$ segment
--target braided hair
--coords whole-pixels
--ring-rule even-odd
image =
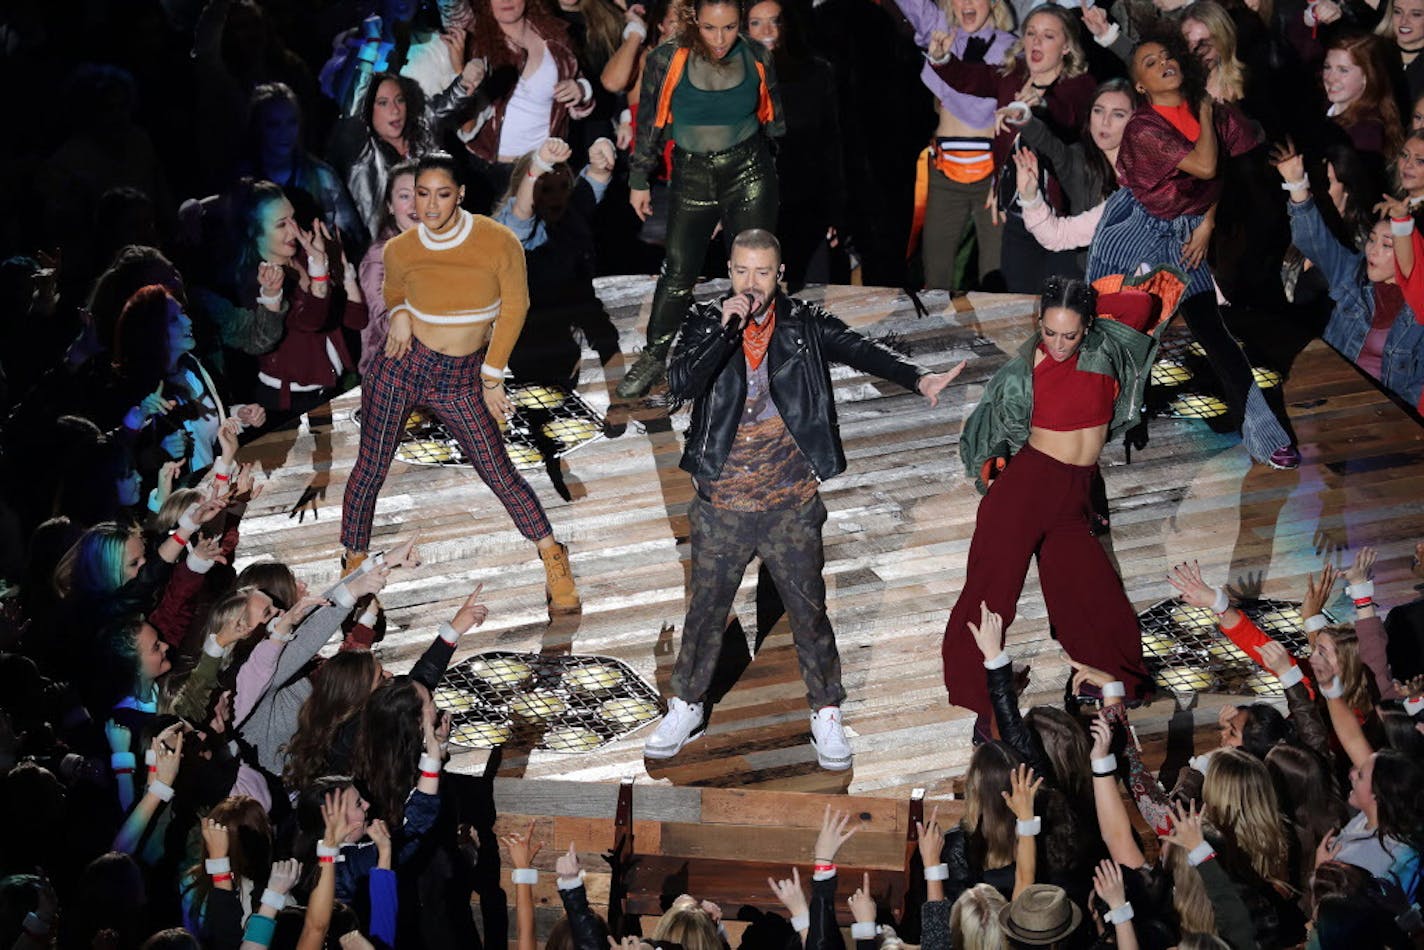
[[[1084,327],[1091,325],[1096,313],[1097,294],[1093,287],[1082,279],[1061,275],[1051,275],[1045,279],[1040,296],[1040,315],[1053,308],[1065,308],[1073,311],[1083,318]]]

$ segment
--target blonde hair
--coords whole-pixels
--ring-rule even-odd
[[[699,905],[675,901],[673,907],[660,918],[651,937],[652,941],[666,941],[677,944],[685,950],[722,950],[722,942],[711,916]]]
[[[1214,932],[1216,928],[1215,911],[1199,871],[1189,863],[1186,849],[1168,844],[1163,853],[1162,862],[1172,879],[1172,902],[1182,931]]]
[[[1212,756],[1203,787],[1204,817],[1219,830],[1262,878],[1269,881],[1283,879],[1287,853],[1287,843],[1281,827],[1283,822],[1269,773],[1264,763],[1241,749],[1223,748]]]
[[[997,29],[1004,32],[1012,32],[1014,27],[1012,10],[1006,0],[989,0],[990,7],[989,22]],[[939,7],[951,28],[958,28],[959,24],[952,4],[945,0],[941,0]]]
[[[1039,15],[1054,17],[1064,31],[1065,41],[1060,79],[1068,79],[1083,74],[1087,69],[1086,55],[1080,41],[1077,23],[1063,8],[1052,2],[1038,4],[1024,17],[1023,26],[1025,33],[1030,20]],[[1006,76],[1015,69],[1025,50],[1025,40],[1021,37],[1006,51],[1001,73]]]
[[[1235,23],[1225,9],[1214,0],[1196,0],[1182,10],[1181,22],[1192,21],[1199,22],[1207,29],[1218,56],[1218,65],[1208,80],[1216,79],[1223,102],[1235,102],[1244,97],[1246,68],[1237,56],[1238,44]]]
[[[148,523],[151,530],[161,532],[171,531],[185,510],[192,504],[203,502],[204,495],[200,490],[192,488],[179,488],[169,494],[157,512],[151,516]]]
[[[961,950],[1008,950],[1009,944],[1001,924],[1001,911],[1008,903],[1001,893],[991,885],[980,883],[963,892],[952,906],[949,922],[952,946]]]

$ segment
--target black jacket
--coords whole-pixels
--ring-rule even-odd
[[[846,463],[839,436],[829,364],[834,360],[913,390],[923,371],[883,346],[855,332],[819,306],[778,294],[775,302],[776,324],[767,355],[772,399],[790,433],[817,477],[823,481],[844,471]],[[675,401],[695,401],[680,467],[699,479],[715,480],[720,474],[736,434],[746,398],[746,362],[741,356],[741,330],[728,330],[721,325],[720,303],[695,304],[685,321],[673,351],[668,371],[669,393]]]

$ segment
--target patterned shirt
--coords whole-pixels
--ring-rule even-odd
[[[796,508],[808,502],[816,494],[818,482],[809,464],[786,427],[771,397],[769,378],[770,359],[763,359],[757,370],[747,364],[747,394],[736,437],[718,479],[703,485],[703,493],[715,507],[734,511],[764,511]]]
[[[1223,182],[1221,174],[1203,181],[1176,167],[1193,149],[1195,143],[1182,134],[1168,119],[1149,105],[1143,105],[1132,115],[1124,132],[1117,162],[1118,179],[1150,214],[1159,219],[1171,220],[1183,215],[1204,213],[1220,198]],[[1218,103],[1212,111],[1221,157],[1242,155],[1262,142],[1261,130],[1233,106]]]

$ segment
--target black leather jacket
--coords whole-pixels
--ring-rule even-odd
[[[767,355],[772,398],[789,432],[817,477],[823,481],[844,471],[846,463],[839,436],[829,364],[834,360],[913,390],[923,371],[888,349],[860,335],[819,306],[778,293],[775,304],[776,324]],[[746,397],[746,360],[741,358],[741,330],[728,330],[721,325],[720,302],[693,305],[674,347],[668,371],[669,393],[675,401],[695,401],[680,467],[700,480],[715,480],[720,474],[737,431]]]

